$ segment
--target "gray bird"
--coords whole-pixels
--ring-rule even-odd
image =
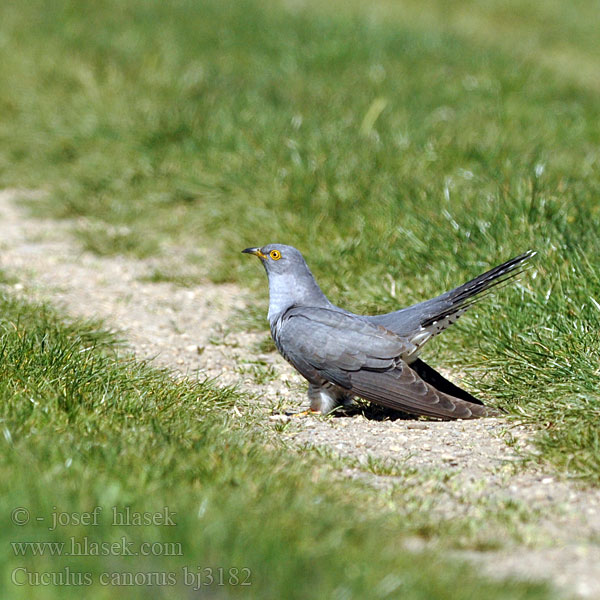
[[[357,396],[389,408],[409,413],[445,419],[467,419],[498,414],[472,395],[455,385],[417,357],[424,344],[452,324],[486,292],[518,273],[517,268],[536,254],[529,251],[502,264],[466,283],[435,298],[387,314],[368,316],[354,314],[332,304],[320,289],[300,252],[293,247],[280,244],[270,244],[259,248],[248,248],[242,251],[259,257],[267,272],[270,292],[268,316],[272,336],[280,353],[309,383],[308,393],[311,411],[327,414],[339,405],[351,403],[353,397]]]

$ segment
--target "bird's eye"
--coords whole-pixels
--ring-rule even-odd
[[[276,261],[280,259],[281,257],[281,253],[277,250],[273,249],[275,250],[271,250],[271,251],[269,254],[271,258],[272,259]]]

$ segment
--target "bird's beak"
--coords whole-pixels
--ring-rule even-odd
[[[265,254],[261,252],[260,248],[256,247],[252,247],[242,250],[242,253],[246,253],[255,255],[262,259],[266,259],[267,257]]]

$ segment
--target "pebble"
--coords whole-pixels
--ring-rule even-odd
[[[269,420],[284,423],[286,423],[290,421],[290,416],[283,414],[275,414],[269,416]]]

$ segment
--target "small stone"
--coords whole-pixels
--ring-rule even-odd
[[[286,423],[290,421],[290,416],[283,414],[275,414],[269,416],[269,420],[284,423]]]
[[[413,429],[424,430],[429,429],[429,427],[426,423],[420,422],[412,422],[407,425],[407,429]]]

